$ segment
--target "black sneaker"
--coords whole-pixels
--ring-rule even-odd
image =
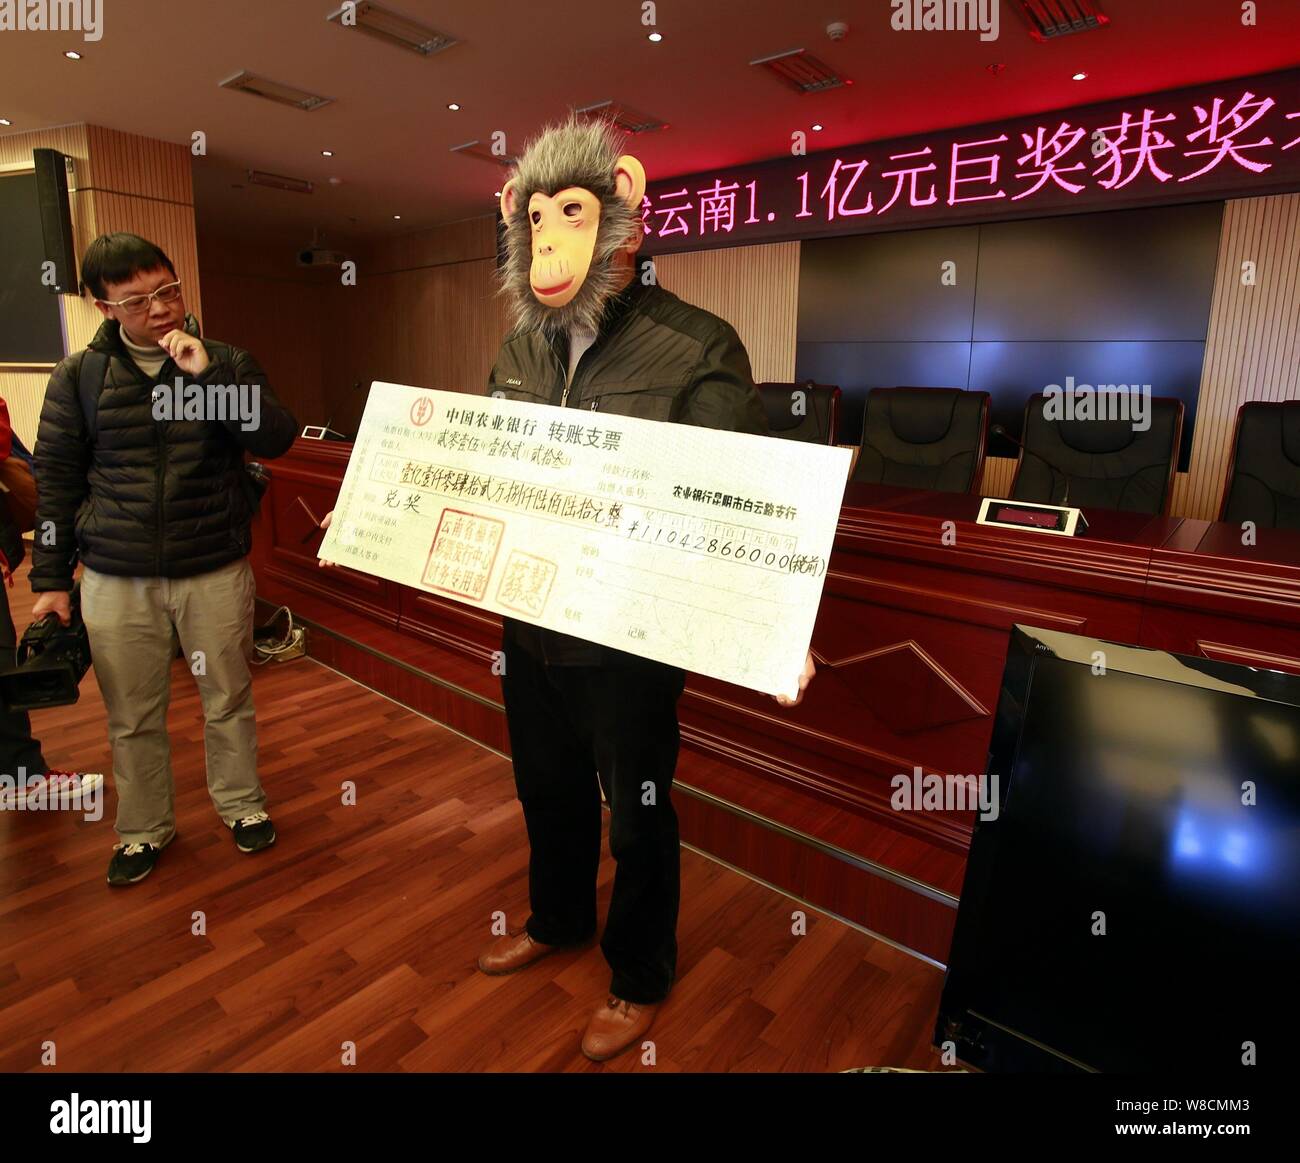
[[[236,843],[240,851],[247,853],[255,852],[271,846],[276,841],[276,832],[266,811],[258,811],[236,821],[231,825]]]
[[[136,883],[144,878],[152,871],[161,851],[174,837],[175,833],[160,845],[146,843],[116,844],[107,874],[107,883],[111,886],[124,886]]]

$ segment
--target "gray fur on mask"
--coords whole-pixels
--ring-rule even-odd
[[[606,121],[581,121],[572,115],[566,123],[547,127],[528,143],[514,171],[515,211],[501,224],[506,260],[498,275],[499,293],[508,299],[516,323],[522,329],[540,329],[548,335],[577,328],[598,333],[608,300],[617,292],[617,275],[612,264],[615,255],[641,227],[640,215],[616,194],[614,166],[622,152],[619,131]],[[601,201],[601,217],[588,274],[575,297],[560,309],[544,306],[532,292],[529,278],[532,259],[532,232],[528,202],[535,191],[550,196],[571,185],[587,189]]]

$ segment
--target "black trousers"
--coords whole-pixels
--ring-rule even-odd
[[[40,744],[32,737],[29,714],[25,713],[9,713],[0,708],[0,774],[6,774],[17,780],[20,766],[25,768],[28,779],[35,774],[45,774],[47,770]],[[3,608],[0,612],[0,651],[11,663],[17,637],[10,611],[7,588],[0,578],[0,592],[3,596]]]
[[[676,706],[685,682],[685,671],[644,660],[629,666],[550,666],[518,646],[509,649],[502,681],[518,796],[523,807],[530,846],[529,882],[531,913],[525,928],[539,943],[561,945],[587,940],[597,929],[596,881],[600,857],[602,785],[611,810],[610,847],[617,869],[601,948],[612,970],[610,993],[636,1004],[653,1004],[666,998],[676,974],[676,931],[680,894],[679,824],[669,795],[680,744]]]

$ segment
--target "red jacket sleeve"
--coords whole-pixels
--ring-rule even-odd
[[[6,402],[0,397],[0,460],[7,459],[12,452],[12,428]]]

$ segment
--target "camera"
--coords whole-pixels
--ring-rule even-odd
[[[90,643],[80,610],[80,583],[76,582],[70,594],[70,624],[65,627],[54,613],[30,625],[15,648],[14,658],[0,658],[0,702],[8,712],[19,712],[77,703],[79,695],[79,684],[91,664]]]

